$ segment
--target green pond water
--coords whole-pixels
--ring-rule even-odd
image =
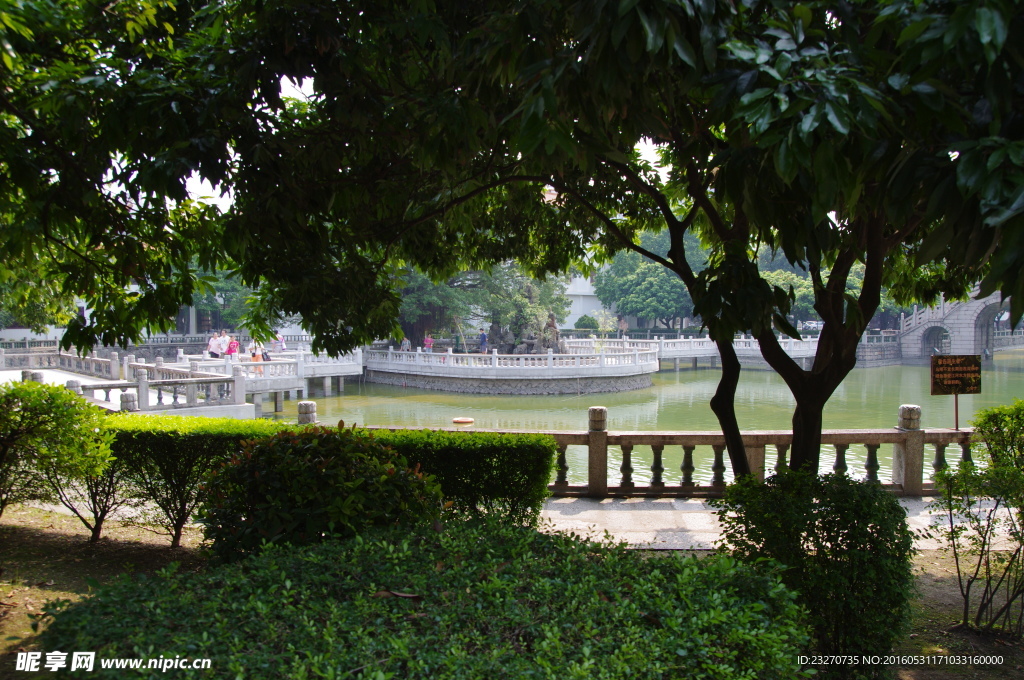
[[[718,430],[718,423],[708,404],[717,386],[719,370],[681,368],[677,373],[670,368],[655,375],[652,388],[619,393],[541,396],[493,396],[449,393],[356,382],[345,384],[343,393],[333,397],[314,396],[320,422],[417,428],[452,427],[454,417],[473,417],[475,428],[526,431],[549,430],[587,430],[588,406],[608,407],[608,430],[647,431]],[[825,429],[889,428],[895,425],[900,404],[921,405],[923,428],[954,427],[954,399],[950,396],[931,396],[928,366],[889,366],[855,369],[833,395],[824,412]],[[793,400],[782,379],[769,369],[744,369],[735,401],[742,430],[790,429]],[[964,427],[978,409],[1005,404],[1024,397],[1024,350],[997,352],[994,360],[983,365],[982,394],[959,396],[960,426]],[[568,448],[569,483],[586,484],[586,447]],[[650,480],[651,451],[649,447],[636,447],[633,452],[634,482],[641,484]],[[665,482],[679,483],[682,448],[674,445],[664,450]],[[712,450],[700,446],[695,453],[695,481],[710,482]],[[852,446],[847,454],[850,475],[862,475],[865,452],[861,446]],[[621,455],[616,447],[609,451],[609,483],[618,484]],[[891,446],[881,448],[879,479],[889,480]],[[296,401],[285,401],[284,412],[274,416],[288,420],[297,419]],[[832,469],[834,450],[822,448],[822,472]],[[766,454],[769,469],[775,465],[775,453],[770,447]],[[956,450],[949,448],[946,456],[955,464]],[[930,471],[930,457],[925,468]]]

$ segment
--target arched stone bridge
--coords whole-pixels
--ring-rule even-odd
[[[900,352],[904,361],[924,360],[935,354],[980,354],[984,360],[990,359],[995,351],[1024,347],[1024,328],[1010,330],[1005,322],[997,321],[1003,312],[1009,310],[1009,302],[1002,302],[998,293],[982,299],[971,299],[965,302],[941,302],[934,307],[918,309],[912,314],[903,316],[899,336]]]

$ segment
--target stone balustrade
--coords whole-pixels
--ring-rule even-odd
[[[590,407],[588,431],[537,431],[553,437],[557,443],[556,477],[550,488],[555,496],[713,497],[722,495],[726,484],[727,454],[724,435],[720,432],[631,432],[606,430],[607,410],[603,407]],[[822,444],[834,447],[836,454],[832,469],[818,472],[836,472],[879,483],[897,495],[908,496],[933,495],[937,492],[925,470],[938,471],[948,466],[946,452],[949,447],[959,448],[959,460],[971,460],[972,429],[920,429],[920,406],[905,405],[900,407],[897,426],[893,428],[822,431]],[[742,434],[750,467],[758,478],[787,467],[787,455],[792,445],[792,433],[788,431],[747,431]],[[570,485],[567,480],[569,469],[566,453],[569,446],[587,446],[587,485]],[[648,484],[634,482],[634,452],[639,447],[650,447],[653,455]],[[680,482],[669,484],[663,480],[665,455],[667,447],[681,447]],[[711,448],[712,452],[710,484],[695,482],[695,452],[699,447]],[[846,462],[847,451],[854,445],[865,446],[867,454],[863,470],[852,470]],[[884,446],[892,446],[892,474],[889,480],[879,478],[879,450]],[[617,446],[621,451],[618,468],[620,476],[617,484],[609,484],[609,447]],[[462,428],[436,428],[448,431],[468,431]],[[926,453],[930,451],[932,458],[926,467]],[[505,430],[472,430],[496,432],[516,432]],[[315,413],[306,416],[315,421]],[[769,460],[769,450],[775,460]]]
[[[135,396],[130,405],[124,409],[125,400],[121,399],[124,410],[152,411],[245,403],[245,379],[241,372],[236,372],[232,376],[184,377],[150,380],[148,369],[133,366],[134,381],[98,383],[79,385],[78,389],[87,397],[94,397],[97,392],[103,392],[105,401],[110,401],[112,392],[119,389],[122,395],[131,391]]]
[[[657,372],[657,350],[631,348],[615,352],[583,352],[572,354],[556,354],[550,351],[546,354],[499,354],[494,350],[488,354],[433,353],[420,351],[368,350],[364,352],[366,369],[404,374],[459,378],[476,378],[509,379],[535,377],[549,379],[589,377],[615,377]]]

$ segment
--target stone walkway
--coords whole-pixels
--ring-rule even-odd
[[[624,541],[634,546],[655,549],[712,549],[720,535],[720,528],[714,508],[703,499],[598,499],[561,497],[548,499],[542,512],[544,524],[557,530],[574,532],[582,535],[600,537],[606,531],[613,539]],[[909,524],[915,532],[930,526],[938,513],[932,498],[904,498],[899,501],[907,511]],[[919,539],[914,542],[919,549],[939,549],[941,542],[933,538]]]

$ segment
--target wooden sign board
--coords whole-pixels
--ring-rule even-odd
[[[945,356],[931,356],[931,395],[979,394],[981,390],[981,355],[945,355]]]

